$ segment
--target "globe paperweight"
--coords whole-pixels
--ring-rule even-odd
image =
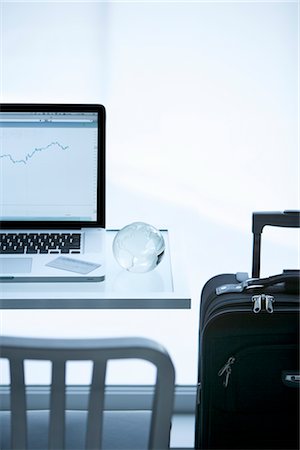
[[[151,225],[141,222],[135,222],[126,226],[119,231],[115,237],[113,243],[113,253],[119,265],[128,271],[138,273],[148,272],[154,269],[160,262],[163,256],[165,249],[165,243],[161,232]]]

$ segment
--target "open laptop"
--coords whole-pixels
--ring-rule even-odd
[[[0,282],[73,281],[103,281],[105,276],[104,258],[105,248],[105,109],[102,105],[0,104]]]

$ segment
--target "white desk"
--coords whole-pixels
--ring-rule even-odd
[[[166,251],[161,263],[153,271],[143,274],[136,274],[128,272],[120,267],[113,257],[112,248],[112,241],[117,231],[109,229],[106,233],[106,278],[104,282],[82,283],[0,283],[0,308],[5,309],[108,309],[112,308],[123,309],[190,309],[191,301],[186,284],[179,258],[172,249],[175,245],[167,230],[162,230],[166,245]]]

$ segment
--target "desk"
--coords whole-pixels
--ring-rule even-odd
[[[104,282],[79,283],[0,283],[0,308],[5,309],[135,309],[190,309],[191,301],[178,255],[171,249],[176,247],[172,242],[172,238],[167,230],[162,230],[166,245],[166,251],[161,263],[153,271],[143,274],[136,274],[128,272],[121,268],[115,260],[112,251],[112,242],[117,230],[106,230],[106,278]]]

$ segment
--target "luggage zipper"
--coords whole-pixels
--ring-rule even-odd
[[[219,370],[218,375],[220,377],[222,377],[224,375],[225,377],[223,381],[223,385],[226,389],[227,387],[229,382],[229,378],[231,374],[232,370],[231,366],[233,365],[235,361],[235,357],[231,356],[222,368]]]
[[[252,296],[253,308],[253,312],[257,314],[258,313],[263,309],[263,304],[267,313],[273,313],[274,309],[273,308],[273,304],[275,300],[273,296],[264,294],[259,294],[261,295],[256,295]]]
[[[219,304],[210,305],[205,312],[205,318],[202,315],[200,325],[201,325],[200,329],[202,329],[201,335],[203,336],[207,326],[214,320],[226,313],[227,314],[235,313],[233,314],[241,313],[245,314],[251,312],[253,313],[253,308],[251,303],[251,297],[247,299],[237,299],[233,302],[231,297],[225,295],[221,302],[217,303]],[[283,301],[279,295],[279,298],[276,298],[276,313],[283,313],[287,312],[299,314],[299,300],[297,299],[293,301]],[[268,306],[269,313],[271,313],[272,306]],[[274,299],[273,304],[275,301],[275,297]]]

